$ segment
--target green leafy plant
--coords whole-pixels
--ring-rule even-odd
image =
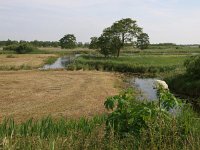
[[[158,120],[168,120],[172,119],[172,115],[170,114],[169,110],[174,108],[180,106],[180,101],[173,96],[169,91],[161,89],[160,88],[158,93],[159,99],[159,101],[145,101],[143,102],[136,100],[131,89],[128,89],[120,94],[120,95],[115,96],[107,99],[104,104],[107,110],[112,110],[112,111],[108,116],[106,123],[106,125],[108,133],[114,129],[114,133],[118,134],[121,136],[126,136],[130,134],[135,135],[136,135],[138,138],[142,130],[146,130],[150,128],[150,124],[152,124],[153,123],[155,128],[159,128],[160,125],[155,121]]]
[[[183,104],[181,100],[176,98],[173,94],[168,91],[170,90],[166,90],[164,89],[160,86],[158,88],[157,96],[158,94],[159,102],[160,106],[159,107],[168,111],[171,109],[178,108],[176,107],[181,107]]]

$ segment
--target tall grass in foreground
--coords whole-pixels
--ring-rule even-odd
[[[200,120],[198,115],[193,112],[190,106],[185,104],[181,105],[182,109],[178,109],[175,114],[170,111],[168,111],[179,103],[171,93],[163,93],[159,96],[162,100],[161,103],[156,102],[138,101],[126,92],[122,94],[108,98],[104,106],[113,110],[109,113],[101,116],[96,116],[91,119],[81,118],[79,120],[65,119],[63,118],[55,120],[50,117],[44,118],[37,121],[31,119],[23,123],[16,124],[13,119],[5,119],[0,125],[0,149],[92,149],[149,149],[191,149],[198,149],[200,145]]]

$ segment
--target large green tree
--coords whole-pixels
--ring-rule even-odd
[[[136,44],[139,49],[144,49],[148,48],[149,44],[150,44],[149,39],[149,37],[147,33],[143,33],[139,35],[137,39],[137,43]]]
[[[122,19],[118,21],[117,21],[110,27],[105,29],[104,32],[105,33],[109,32],[109,33],[114,35],[115,36],[119,37],[119,38],[121,42],[121,47],[124,47],[125,42],[126,43],[130,43],[134,41],[134,39],[136,39],[138,35],[140,35],[142,32],[142,28],[141,28],[138,26],[136,21],[131,19],[132,18],[125,18],[127,19]],[[117,57],[119,57],[121,48],[119,49],[118,49],[117,53]]]
[[[98,37],[92,37],[91,38],[90,37],[91,41],[89,46],[89,49],[98,49]]]
[[[60,41],[60,44],[61,48],[72,49],[76,47],[76,37],[72,34],[68,34],[66,35],[58,41]]]
[[[99,48],[101,49],[98,51],[106,57],[110,56],[111,55],[116,56],[119,49],[121,49],[121,41],[118,36],[116,36],[112,34],[110,32],[106,32],[102,34],[98,39],[98,43],[97,43]]]

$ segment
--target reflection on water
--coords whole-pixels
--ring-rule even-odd
[[[132,87],[136,87],[140,92],[141,90],[141,94],[137,97],[141,100],[156,100],[157,98],[157,90],[155,88],[155,80],[158,80],[154,78],[133,78],[131,81],[131,85]]]
[[[158,79],[152,78],[133,78],[131,81],[131,85],[132,87],[136,87],[140,92],[141,90],[141,94],[136,97],[140,100],[147,100],[149,101],[158,100],[157,93],[157,91],[155,87],[155,81]],[[179,114],[180,114],[182,109],[180,107],[176,107],[174,108],[169,110],[170,114],[174,115],[175,116]]]
[[[66,68],[67,65],[70,64],[71,60],[71,57],[69,57],[63,56],[65,57],[61,57],[56,60],[53,64],[48,64],[43,66],[42,70],[55,69],[61,69]]]

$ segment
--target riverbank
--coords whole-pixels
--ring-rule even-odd
[[[126,73],[138,73],[142,74],[151,73],[157,74],[155,73],[164,73],[172,71],[183,69],[184,69],[182,64],[187,57],[188,56],[182,56],[166,55],[168,56],[160,55],[150,55],[146,56],[144,55],[126,56],[122,56],[118,58],[107,58],[94,56],[90,56],[86,55],[87,56],[82,56],[77,58],[73,64],[69,65],[68,69],[73,70],[77,70],[81,69],[88,70],[99,70],[112,71]]]

